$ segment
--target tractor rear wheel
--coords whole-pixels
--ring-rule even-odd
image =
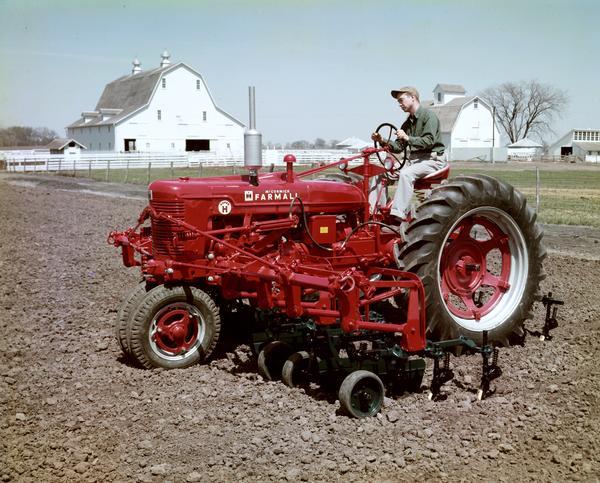
[[[451,182],[434,189],[428,200],[418,207],[415,219],[406,230],[406,242],[399,255],[405,270],[418,274],[425,286],[428,337],[434,340],[452,339],[462,335],[481,344],[484,330],[488,332],[488,342],[508,346],[512,339],[522,337],[524,320],[532,317],[531,309],[534,302],[540,299],[539,284],[546,277],[541,266],[546,254],[542,244],[542,231],[536,223],[536,214],[527,205],[524,196],[508,184],[485,175],[455,177]]]
[[[126,356],[131,357],[131,354],[127,337],[127,331],[130,319],[132,314],[146,294],[146,283],[142,282],[136,286],[133,290],[131,290],[121,305],[118,311],[115,328],[115,335],[123,352]]]
[[[212,353],[219,339],[221,325],[218,307],[209,295],[200,289],[189,286],[178,286],[170,287],[159,285],[147,293],[138,306],[130,320],[128,331],[129,347],[133,358],[145,368],[161,367],[166,369],[183,368],[205,361]]]

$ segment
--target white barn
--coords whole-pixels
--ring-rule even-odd
[[[574,156],[584,161],[593,162],[600,162],[600,130],[588,129],[573,129],[568,132],[549,148],[549,154],[553,156]]]
[[[492,107],[483,99],[477,96],[466,96],[465,88],[459,85],[439,84],[433,89],[434,101],[424,101],[423,106],[435,112],[439,119],[442,136],[442,141],[446,147],[446,151],[449,160],[466,160],[477,158],[484,160],[491,160],[492,154],[492,148],[496,148],[493,155],[495,160],[506,160],[506,151],[497,149],[500,145],[500,133],[498,125],[494,119]]]
[[[81,118],[67,126],[67,135],[87,147],[89,151],[137,152],[169,152],[198,151],[209,152],[224,156],[240,156],[243,152],[243,138],[245,127],[239,120],[217,107],[201,74],[184,63],[170,64],[169,55],[165,50],[160,67],[142,72],[140,61],[134,59],[132,72],[107,84],[94,110],[82,112]]]

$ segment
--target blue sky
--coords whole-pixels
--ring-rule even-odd
[[[401,123],[404,116],[388,93],[394,86],[415,85],[426,100],[437,83],[462,84],[470,95],[502,82],[536,79],[566,91],[571,103],[555,126],[556,136],[548,135],[550,141],[572,128],[600,128],[599,66],[596,58],[600,49],[600,2],[596,0],[549,0],[507,1],[473,0],[316,1],[254,0],[190,1],[0,0],[0,126],[18,125],[47,126],[64,135],[64,128],[84,111],[93,109],[106,83],[130,72],[133,58],[138,57],[144,69],[158,67],[162,50],[169,50],[172,62],[185,62],[203,75],[218,106],[248,123],[247,86],[256,85],[257,125],[265,141],[284,142],[321,137],[327,140],[356,136],[366,139],[379,122]]]

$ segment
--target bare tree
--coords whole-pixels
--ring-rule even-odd
[[[497,86],[491,87],[483,91],[480,96],[486,99],[496,109],[496,118],[508,136],[511,142],[515,142],[526,137],[530,134],[534,134],[541,138],[545,132],[552,132],[551,125],[554,120],[561,116],[569,101],[565,92],[550,85],[541,83],[536,80],[517,82],[506,82]]]

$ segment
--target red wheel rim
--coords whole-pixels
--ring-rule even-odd
[[[464,218],[456,225],[447,239],[440,260],[441,290],[447,308],[453,315],[462,319],[478,321],[497,306],[510,287],[511,265],[510,237],[494,221],[481,216],[473,215]]]
[[[197,348],[202,338],[203,327],[202,318],[197,308],[186,303],[176,303],[167,306],[160,310],[154,318],[151,324],[149,335],[151,344],[157,353],[164,357],[175,357],[180,358],[190,354]]]

